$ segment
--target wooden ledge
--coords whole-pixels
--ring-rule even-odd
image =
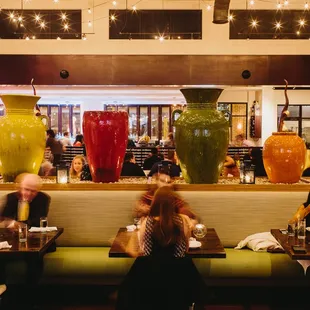
[[[287,191],[296,192],[308,192],[310,189],[310,185],[306,183],[302,184],[252,184],[248,185],[238,184],[175,184],[175,189],[179,191],[254,191],[266,191],[289,192]],[[42,189],[44,191],[145,191],[156,186],[155,184],[126,184],[118,183],[114,184],[92,183],[72,183],[66,184],[44,183]],[[15,184],[11,183],[0,184],[0,191],[15,191],[16,189]]]

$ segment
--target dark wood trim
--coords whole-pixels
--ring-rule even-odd
[[[24,85],[28,84],[34,76],[37,85],[206,85],[210,84],[217,85],[282,85],[284,77],[288,79],[290,85],[310,85],[310,76],[309,72],[310,62],[310,55],[0,55],[0,84],[7,84]],[[67,70],[70,75],[68,79],[62,79],[58,73],[63,69]],[[241,73],[245,70],[249,70],[251,75],[250,79],[243,79]]]

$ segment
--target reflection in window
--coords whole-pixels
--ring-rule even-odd
[[[63,107],[65,106],[61,107],[62,126],[61,132],[62,134],[67,131],[68,132],[70,132],[70,128],[69,111],[69,107]]]
[[[159,108],[157,107],[151,107],[151,139],[153,140],[157,140],[158,138],[159,131],[158,124],[158,112]]]
[[[148,107],[140,107],[140,132],[139,137],[146,135],[148,135]]]
[[[130,139],[134,140],[138,140],[137,125],[137,107],[129,107],[129,135]]]
[[[162,140],[166,140],[169,132],[170,120],[170,108],[165,106],[165,108],[163,105],[162,110]]]
[[[78,133],[79,135],[81,132],[81,127],[80,110],[80,106],[75,106],[73,107],[72,116],[72,132],[71,134],[74,139]]]
[[[51,125],[51,129],[54,130],[54,131],[56,135],[59,131],[58,126],[59,107],[57,106],[52,106],[51,109],[50,119]]]

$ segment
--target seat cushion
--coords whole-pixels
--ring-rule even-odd
[[[127,273],[135,260],[131,258],[111,258],[108,256],[110,247],[57,247],[57,252],[49,253],[44,256],[44,270],[42,280],[41,282],[45,284],[59,282],[77,284],[101,284],[110,285],[119,284]]]

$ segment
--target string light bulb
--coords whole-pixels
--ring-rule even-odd
[[[41,29],[45,29],[46,25],[44,21],[43,21],[40,23],[40,27]]]
[[[209,3],[206,8],[207,8],[208,11],[210,11],[212,7],[211,6]]]
[[[32,39],[35,40],[36,38],[35,34],[34,36],[33,34]]]
[[[18,19],[19,22],[22,22],[23,20],[22,16],[19,16]]]
[[[112,1],[113,6],[116,6],[117,5],[117,1]]]
[[[92,12],[90,8],[88,8],[88,13],[91,14]]]
[[[299,22],[299,25],[303,27],[303,25],[304,27],[306,23],[305,20],[301,19]]]
[[[62,13],[61,16],[61,18],[64,22],[67,18],[67,17],[66,13]]]
[[[9,16],[9,17],[11,20],[15,18],[15,17],[14,13],[10,13]]]
[[[258,21],[256,20],[252,20],[251,22],[251,26],[254,28],[256,28],[258,25]]]
[[[66,31],[70,30],[69,29],[69,23],[68,25],[67,23],[63,25],[63,29]]]
[[[228,18],[229,21],[233,21],[234,17],[231,13]]]
[[[132,8],[133,11],[136,11],[137,9],[136,5],[133,5]]]
[[[279,1],[277,4],[277,9],[281,9],[282,5]]]
[[[165,40],[164,36],[160,36],[159,39],[160,42],[163,42]]]
[[[85,40],[83,41],[87,40],[87,38],[86,34],[82,34],[82,40]]]
[[[115,21],[116,19],[115,15],[112,14],[110,17],[111,22],[112,21]]]
[[[30,40],[29,36],[26,36],[25,40]]]
[[[88,27],[92,27],[92,23],[89,19],[88,23]]]
[[[57,40],[61,40],[61,39],[58,35]]]
[[[288,6],[289,2],[290,1],[286,0],[284,2],[284,6]]]
[[[40,15],[35,15],[35,21],[38,22],[39,22],[41,18]]]
[[[277,29],[281,29],[281,27],[282,27],[280,22],[276,22],[275,27]]]
[[[250,6],[254,6],[255,2],[254,0],[250,0],[249,2]]]
[[[54,3],[59,3],[59,0],[53,0]]]

